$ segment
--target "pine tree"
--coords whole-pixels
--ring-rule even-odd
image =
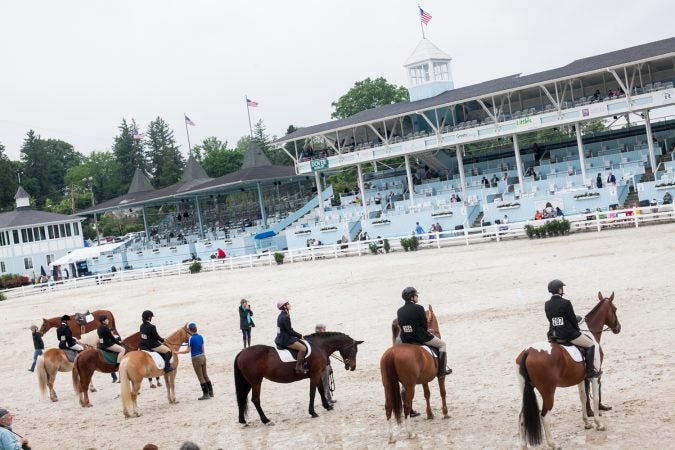
[[[6,155],[4,145],[0,142],[0,180],[4,180],[0,184],[0,210],[11,210],[14,204],[14,196],[18,186],[18,182],[16,174],[13,169],[12,163]]]
[[[143,144],[141,140],[134,140],[134,135],[138,135],[138,126],[133,118],[129,124],[124,118],[119,126],[120,134],[114,138],[113,151],[116,160],[119,165],[119,173],[120,181],[128,186],[132,180],[136,167],[147,172],[147,165],[143,149]]]
[[[153,176],[153,184],[157,187],[164,187],[180,181],[185,162],[175,141],[172,131],[166,122],[160,116],[153,121],[148,126],[146,145],[150,172]]]

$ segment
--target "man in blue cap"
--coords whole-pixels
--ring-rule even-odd
[[[188,331],[190,334],[188,341],[188,348],[177,353],[182,354],[191,352],[192,364],[201,386],[203,394],[198,400],[204,400],[209,399],[214,396],[213,391],[212,384],[207,374],[204,340],[202,336],[197,331],[197,327],[195,323],[188,323]]]

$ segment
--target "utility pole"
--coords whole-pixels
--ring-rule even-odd
[[[74,184],[71,183],[70,187],[71,199],[71,213],[74,214],[75,214],[75,188]]]
[[[95,202],[93,190],[93,179],[92,177],[88,177],[81,180],[87,183],[90,191],[91,199],[91,203],[92,209],[95,205]],[[98,213],[94,212],[94,225],[96,232],[97,240],[97,244],[100,245],[100,233],[97,220],[97,214]]]

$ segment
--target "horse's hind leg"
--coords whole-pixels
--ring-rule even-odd
[[[261,407],[260,400],[261,385],[261,381],[256,382],[252,383],[252,395],[251,400],[255,407],[258,413],[263,424],[268,424],[273,425],[272,424],[265,414]]]
[[[56,373],[58,373],[54,370],[53,372],[45,363],[45,368],[47,375],[47,383],[49,390],[50,399],[53,403],[58,401],[58,397],[54,389],[54,385]]]
[[[412,385],[405,385],[405,389],[404,414],[404,424],[405,430],[407,437],[412,439],[416,437],[410,425],[409,415],[412,408],[412,403],[414,395],[415,385],[411,384]]]
[[[131,386],[131,390],[132,410],[130,416],[140,417],[141,415],[139,411],[138,412],[137,398],[139,394],[142,382],[142,377],[140,380],[132,379],[130,380],[132,385]]]
[[[426,403],[426,407],[427,419],[431,420],[432,419],[434,418],[432,408],[431,410],[430,401],[430,390],[428,384],[429,383],[423,383],[423,390]]]
[[[557,449],[553,440],[550,423],[550,414],[547,414],[553,409],[555,388],[554,388],[549,391],[544,390],[540,390],[540,394],[542,395],[542,405],[541,414],[543,421],[543,426],[547,443],[548,449]]]
[[[583,419],[585,429],[589,429],[593,426],[590,422],[586,407],[587,395],[585,384],[585,381],[583,381],[577,385],[580,399],[582,407],[582,421]]]

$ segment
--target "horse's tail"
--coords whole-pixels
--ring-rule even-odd
[[[234,364],[234,377],[236,392],[237,403],[239,412],[239,423],[245,423],[245,419],[247,414],[248,400],[248,394],[251,389],[250,383],[246,380],[238,366],[238,360],[242,352],[241,352],[235,357]]]
[[[44,356],[40,355],[37,360],[36,369],[40,393],[43,398],[46,398],[47,392],[47,385],[49,376],[46,369],[45,365]]]
[[[394,352],[390,350],[384,353],[381,363],[382,380],[385,392],[385,404],[390,406],[398,424],[401,423],[402,412],[403,408],[399,383],[399,378],[397,372],[396,372]]]
[[[397,343],[396,341],[399,335],[400,329],[397,318],[396,320],[395,318],[392,323],[391,330],[392,328],[392,345],[396,345]]]
[[[129,376],[127,367],[129,360],[128,358],[124,358],[120,364],[119,370],[119,374],[121,389],[121,397],[123,409],[125,416],[133,410],[133,405],[131,393],[131,381]]]
[[[526,437],[531,446],[538,446],[541,442],[542,438],[541,431],[541,419],[539,406],[535,395],[534,388],[527,370],[526,361],[528,354],[527,349],[523,353],[519,368],[519,373],[524,379],[522,406],[522,413],[523,425]]]
[[[82,391],[80,387],[80,377],[78,368],[80,359],[78,354],[75,359],[74,363],[73,364],[72,375],[72,379],[73,387],[75,391],[75,393],[79,395]]]

